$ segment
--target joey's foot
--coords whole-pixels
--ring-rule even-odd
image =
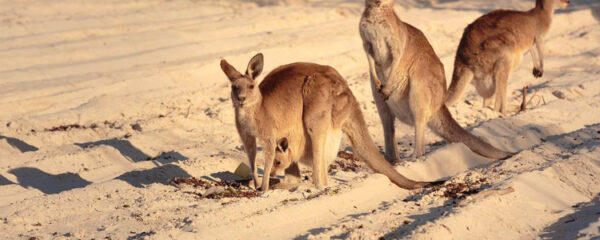
[[[422,158],[424,155],[424,151],[417,151],[413,152],[412,156],[412,160],[415,161],[421,159],[422,159]]]
[[[533,71],[533,75],[535,78],[539,78],[542,77],[543,73],[543,70],[536,68],[534,68]]]

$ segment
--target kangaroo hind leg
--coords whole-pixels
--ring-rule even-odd
[[[304,113],[303,119],[306,133],[310,139],[312,151],[313,182],[318,189],[327,186],[326,164],[327,144],[327,139],[332,128],[332,123],[333,101],[331,89],[328,81],[317,81],[317,75],[308,76],[303,89]]]
[[[415,133],[415,143],[413,155],[413,158],[417,158],[425,154],[424,150],[425,132],[428,123],[431,117],[431,106],[432,96],[430,91],[428,87],[422,85],[427,81],[411,81],[411,86],[409,96],[409,106],[412,113],[414,119]]]
[[[492,75],[493,80],[495,84],[495,103],[494,110],[495,110],[503,114],[505,114],[507,110],[508,105],[507,104],[507,97],[508,79],[510,75],[510,72],[513,66],[512,58],[508,56],[498,60],[495,65]]]
[[[326,163],[326,146],[328,134],[330,130],[331,117],[330,112],[322,109],[314,109],[311,111],[305,113],[305,117],[304,119],[308,134],[311,140],[312,154],[313,158],[312,162],[313,168],[313,181],[318,189],[327,185],[326,172],[327,171],[325,161]]]

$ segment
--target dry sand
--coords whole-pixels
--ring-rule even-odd
[[[532,64],[528,53],[509,83],[511,114],[502,117],[485,107],[470,86],[465,100],[450,109],[460,124],[502,149],[519,153],[503,162],[493,162],[475,155],[460,144],[447,144],[430,132],[426,156],[415,161],[408,160],[395,168],[412,178],[422,180],[448,178],[447,187],[410,192],[393,186],[387,178],[362,167],[355,172],[334,171],[330,174],[331,187],[323,191],[304,187],[295,191],[273,190],[255,198],[200,199],[190,187],[179,188],[168,183],[172,177],[193,177],[217,180],[230,178],[238,165],[247,161],[234,125],[228,82],[217,64],[222,57],[241,69],[257,51],[265,54],[265,73],[279,65],[297,61],[307,61],[334,66],[346,78],[362,106],[371,134],[379,146],[383,146],[383,134],[369,88],[366,62],[357,29],[363,0],[245,1],[229,0],[155,1],[113,0],[101,1],[67,0],[4,0],[0,5],[0,239],[243,239],[324,239],[335,238],[368,239],[587,239],[600,237],[600,4],[596,0],[573,0],[573,8],[557,13],[546,42],[544,78],[534,79],[531,73]],[[464,27],[480,15],[495,8],[527,9],[534,5],[532,1],[504,0],[438,1],[432,4],[416,0],[399,0],[396,11],[403,20],[423,30],[445,65],[447,77],[451,75],[454,53]],[[404,158],[410,159],[413,129],[397,123],[397,142]],[[529,84],[532,98],[528,111],[516,114],[523,86]],[[481,191],[511,188],[515,191],[507,194],[476,195]]]

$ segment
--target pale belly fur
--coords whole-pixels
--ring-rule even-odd
[[[387,73],[392,61],[392,57],[389,46],[386,41],[388,37],[388,29],[380,25],[376,24],[369,24],[367,27],[366,24],[363,28],[363,33],[366,39],[371,43],[372,51],[372,56],[375,62],[377,70],[378,78],[385,84],[387,81]]]
[[[327,162],[327,167],[336,159],[341,143],[343,133],[341,129],[332,129],[328,134],[326,138],[324,151],[324,157]],[[309,153],[302,157],[299,162],[303,164],[308,166],[312,166],[313,161],[312,154],[313,153]]]

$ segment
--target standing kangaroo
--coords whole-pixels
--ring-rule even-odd
[[[256,161],[256,137],[262,145],[265,163],[262,190],[266,191],[269,187],[269,179],[279,139],[289,140],[289,148],[295,163],[301,160],[312,160],[314,185],[319,188],[327,186],[327,168],[336,155],[340,145],[343,131],[349,138],[356,154],[376,172],[386,175],[390,180],[401,188],[412,189],[423,187],[429,183],[412,181],[399,173],[380,155],[376,146],[367,131],[367,127],[358,103],[345,81],[336,70],[331,67],[308,63],[296,63],[280,66],[267,75],[257,88],[255,78],[261,73],[263,65],[263,54],[258,54],[250,60],[246,73],[242,74],[224,60],[220,64],[223,71],[230,81],[232,87],[231,96],[235,110],[236,126],[247,153],[254,176],[255,186],[258,186]],[[299,174],[298,164],[293,164],[286,171],[286,176]]]
[[[469,82],[474,79],[473,83],[479,95],[484,98],[483,107],[487,107],[495,94],[495,110],[502,113],[507,112],[507,83],[511,74],[520,64],[524,53],[529,49],[534,66],[533,74],[537,79],[543,75],[543,44],[544,38],[549,29],[554,11],[558,8],[567,8],[570,0],[536,0],[536,7],[526,12],[505,10],[496,10],[482,16],[466,27],[456,53],[454,69],[452,80],[445,102],[448,106],[455,104],[460,98]]]
[[[444,103],[446,87],[445,75],[443,66],[423,33],[416,28],[403,22],[398,18],[393,9],[393,0],[365,0],[366,6],[361,19],[359,28],[370,69],[371,85],[376,104],[382,123],[384,131],[386,155],[390,160],[397,160],[395,141],[394,119],[397,118],[407,124],[415,126],[415,136],[416,142],[413,157],[418,157],[424,154],[424,132],[428,123],[431,128],[449,142],[462,142],[473,151],[488,158],[497,159],[504,159],[509,157],[513,154],[499,150],[463,129],[452,117]]]

